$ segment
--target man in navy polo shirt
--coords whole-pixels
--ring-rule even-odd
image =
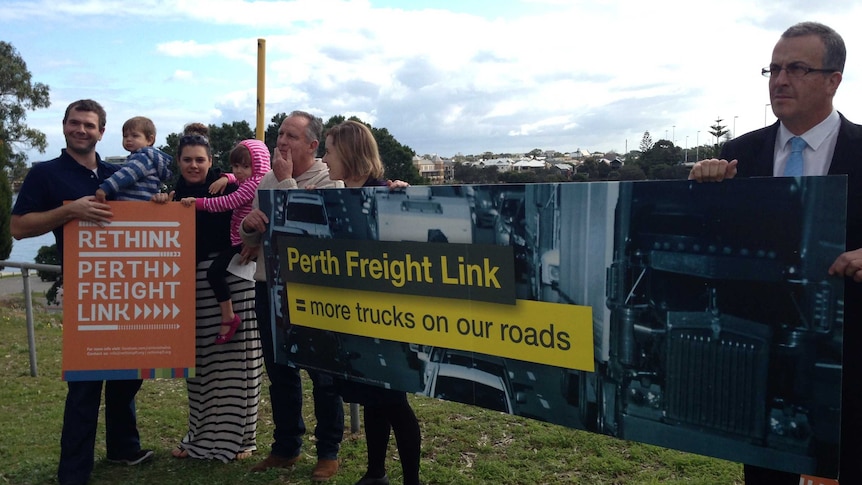
[[[112,214],[108,205],[96,202],[94,195],[101,183],[118,168],[102,161],[94,149],[105,131],[106,113],[100,104],[92,100],[78,100],[67,107],[63,121],[63,131],[66,141],[66,147],[58,158],[33,166],[24,180],[11,215],[11,233],[16,240],[38,236],[53,230],[61,260],[63,253],[63,224],[78,219],[102,225],[110,221]],[[60,485],[85,484],[89,480],[94,464],[94,450],[103,381],[69,381],[65,407],[58,478]],[[152,458],[153,450],[141,450],[136,421],[135,396],[142,384],[142,380],[112,380],[105,383],[105,408],[107,460],[135,466]]]

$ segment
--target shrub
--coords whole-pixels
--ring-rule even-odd
[[[60,265],[60,260],[57,245],[53,244],[54,245],[40,247],[35,258],[34,259],[37,264]],[[37,270],[37,274],[42,281],[56,281],[61,278],[59,273]]]

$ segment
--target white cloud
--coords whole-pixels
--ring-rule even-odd
[[[176,70],[168,80],[175,81],[182,81],[186,82],[194,80],[194,75],[191,71],[183,70]]]
[[[166,113],[159,132],[178,131],[177,120],[204,119],[212,123],[255,119],[257,38],[266,39],[266,116],[301,108],[324,117],[355,114],[363,120],[388,128],[401,141],[421,153],[443,154],[527,150],[537,147],[567,151],[578,147],[594,150],[634,148],[647,129],[655,139],[669,137],[680,145],[706,141],[706,130],[718,116],[740,133],[771,123],[765,80],[759,74],[783,28],[810,17],[831,25],[844,35],[851,57],[835,104],[851,119],[862,120],[862,101],[851,95],[858,87],[862,64],[853,60],[862,52],[862,35],[853,22],[862,7],[847,0],[838,7],[800,3],[798,18],[791,18],[783,2],[730,0],[721,5],[703,1],[634,2],[621,0],[584,3],[551,0],[503,1],[483,12],[470,3],[439,2],[434,9],[378,8],[373,1],[319,0],[241,2],[236,0],[174,2],[145,0],[129,4],[111,1],[8,2],[0,12],[0,20],[38,79],[52,85],[53,110],[62,110],[68,98],[118,96],[108,104],[136,111]],[[52,153],[58,152],[63,139],[48,135]],[[105,39],[81,48],[81,39]]]

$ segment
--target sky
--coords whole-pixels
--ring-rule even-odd
[[[4,0],[0,13],[0,40],[10,42],[24,59],[35,81],[50,85],[51,108],[28,112],[27,124],[47,134],[47,152],[27,151],[30,162],[55,158],[64,146],[61,121],[67,105],[77,99],[94,98],[106,108],[109,123],[97,149],[102,156],[124,155],[120,132],[124,120],[141,114],[154,120],[158,131],[156,145],[191,121],[217,125],[244,120],[256,126],[258,39],[265,39],[265,125],[278,113],[304,109],[326,120],[335,115],[355,116],[390,133],[418,154],[449,156],[485,153],[525,153],[535,148],[565,152],[577,150],[626,152],[638,148],[647,130],[653,140],[666,139],[685,149],[716,141],[708,132],[717,119],[735,135],[775,122],[769,104],[767,81],[761,74],[782,31],[799,21],[814,20],[830,25],[844,37],[849,55],[843,78],[834,106],[852,121],[862,122],[862,60],[862,2],[797,0],[658,1],[626,0],[298,0],[292,1],[188,0],[118,0],[40,1]]]

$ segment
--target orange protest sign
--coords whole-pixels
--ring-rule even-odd
[[[799,485],[839,485],[838,480],[824,478],[806,475],[801,475],[800,478]]]
[[[110,202],[113,214],[112,223],[103,227],[76,219],[64,226],[63,283],[64,291],[63,380],[95,380],[193,376],[195,361],[195,210],[177,203],[156,204],[145,202]]]

